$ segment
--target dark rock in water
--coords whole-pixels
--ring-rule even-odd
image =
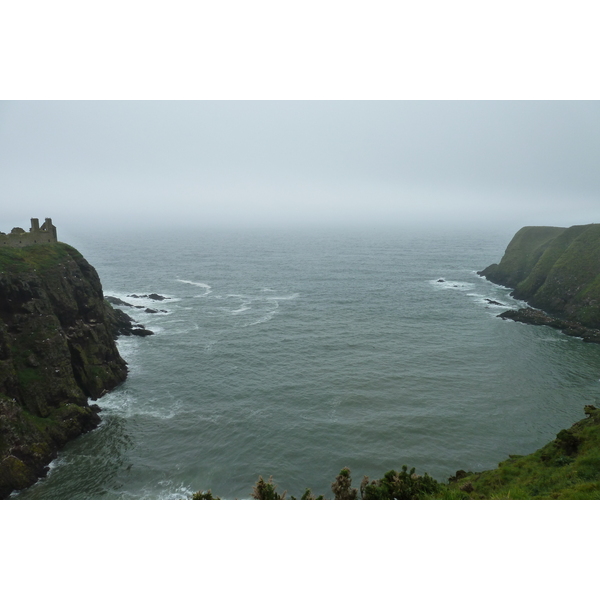
[[[158,310],[155,310],[150,308],[146,308],[144,312],[147,313],[151,314],[155,314],[158,313]]]
[[[443,279],[438,279],[437,282],[442,283],[446,281]]]
[[[137,328],[131,330],[131,334],[134,335],[142,337],[153,335],[154,335],[154,331],[148,330],[144,328]]]
[[[137,305],[133,307],[136,307],[134,308],[140,309],[144,309],[144,306]]]
[[[114,338],[121,335],[128,336],[132,335],[143,336],[153,335],[154,331],[146,330],[144,326],[138,323],[131,317],[119,309],[114,309],[114,314],[112,326]]]
[[[585,342],[594,343],[600,343],[600,330],[591,328],[585,327],[579,323],[550,316],[539,310],[528,308],[516,310],[509,310],[502,313],[498,316],[503,319],[509,319],[518,322],[536,325],[545,325],[562,331],[565,335],[582,338]]]
[[[159,312],[164,313],[168,313],[168,311],[163,309],[160,309]]]
[[[148,298],[153,300],[160,301],[165,300],[170,298],[162,296],[158,294],[153,293],[151,294],[142,294],[144,295],[129,294],[128,297],[137,298],[137,299],[144,298]]]
[[[132,307],[132,305],[118,298],[110,296],[105,296],[105,299],[113,305],[118,306],[123,306]]]
[[[505,305],[497,301],[486,298],[485,301],[492,305],[502,306],[506,306]]]
[[[133,326],[134,320],[128,315],[120,309],[114,309],[113,313],[112,326],[112,333],[114,340],[119,336],[123,335],[127,336],[131,335],[131,331]]]

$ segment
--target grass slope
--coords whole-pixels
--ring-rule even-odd
[[[567,228],[525,227],[518,232],[508,246],[500,264],[491,265],[479,273],[492,281],[513,288],[515,297],[527,301],[532,306],[546,311],[555,316],[576,321],[588,327],[600,328],[600,224],[590,224]]]
[[[586,407],[588,417],[576,423],[568,429],[560,432],[554,440],[532,454],[525,456],[512,455],[507,460],[500,463],[497,469],[478,473],[468,473],[460,472],[436,494],[432,495],[431,499],[600,499],[600,410]]]
[[[36,270],[44,270],[59,264],[65,259],[70,257],[77,258],[82,258],[80,253],[74,248],[61,242],[53,244],[47,244],[36,246],[29,246],[22,248],[16,248],[6,247],[0,248],[0,272],[15,273],[21,273],[30,272]]]
[[[500,263],[491,265],[481,273],[493,281],[509,287],[514,287],[528,276],[543,254],[550,242],[564,232],[566,228],[552,227],[538,227],[528,226],[519,230],[510,242]]]

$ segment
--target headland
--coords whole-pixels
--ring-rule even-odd
[[[118,335],[133,333],[132,319],[105,301],[97,272],[75,248],[57,241],[56,230],[49,218],[41,228],[33,218],[30,233],[16,231],[0,237],[0,498],[5,498],[13,491],[28,487],[47,472],[48,464],[68,441],[97,426],[100,421],[98,405],[90,403],[123,382],[127,375],[127,364],[119,354],[115,341]]]

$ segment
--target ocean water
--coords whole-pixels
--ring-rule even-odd
[[[599,402],[600,348],[550,329],[506,322],[496,316],[508,307],[522,306],[505,289],[480,278],[475,272],[500,259],[512,233],[483,231],[437,232],[366,229],[362,231],[206,231],[99,234],[63,240],[77,247],[99,272],[105,293],[161,312],[150,314],[135,308],[126,311],[156,333],[148,338],[120,338],[118,346],[130,366],[127,382],[100,399],[102,426],[70,443],[53,462],[48,476],[14,499],[184,499],[196,490],[209,490],[225,499],[247,499],[258,476],[273,476],[279,490],[299,497],[306,487],[331,497],[330,483],[342,467],[350,467],[356,485],[365,474],[373,478],[405,464],[444,481],[457,470],[491,469],[510,454],[527,454],[551,440],[558,431],[583,417],[583,405]],[[167,295],[168,300],[130,299],[129,294]],[[491,305],[488,298],[506,306]]]

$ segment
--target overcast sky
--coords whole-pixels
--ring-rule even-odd
[[[58,226],[84,224],[141,226],[216,226],[376,224],[396,225],[427,223],[503,223],[512,227],[533,224],[568,225],[600,220],[600,106],[599,102],[350,102],[240,102],[17,102],[0,102],[0,230],[29,226],[29,217],[52,217]]]

